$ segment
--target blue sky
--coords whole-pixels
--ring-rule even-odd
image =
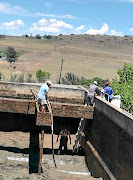
[[[78,34],[102,34],[115,35],[122,36],[127,34],[129,35],[133,35],[133,0],[45,0],[0,0],[0,34],[13,35],[21,35],[26,34],[30,35],[32,32],[32,35],[40,34],[41,35],[49,34],[53,35],[64,34],[73,34],[71,33]]]

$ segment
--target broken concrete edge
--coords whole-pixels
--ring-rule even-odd
[[[98,178],[101,177],[106,180],[116,180],[115,176],[112,173],[107,166],[98,153],[91,143],[88,141],[86,141],[84,136],[82,136],[81,139],[80,143],[83,150],[85,154],[85,160],[88,167],[93,176]]]

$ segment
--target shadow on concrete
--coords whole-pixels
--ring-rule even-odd
[[[30,148],[23,148],[23,149],[15,147],[8,147],[0,146],[0,150],[11,152],[15,153],[30,154],[31,150],[30,152]],[[82,149],[77,153],[72,153],[72,150],[67,150],[67,153],[66,154],[63,152],[59,155],[73,155],[84,156],[84,153]],[[43,154],[52,154],[52,149],[48,148],[44,148],[43,150]],[[54,149],[54,154],[57,155],[58,155],[58,149]]]
[[[29,148],[19,149],[21,148],[12,147],[8,147],[0,146],[0,150],[11,152],[17,153],[28,154],[29,154],[30,150]]]

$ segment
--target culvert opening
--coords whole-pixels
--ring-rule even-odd
[[[62,129],[67,128],[69,130],[70,134],[75,134],[77,131],[79,125],[80,119],[81,118],[76,118],[62,117],[54,117],[54,134],[58,135],[58,134]]]

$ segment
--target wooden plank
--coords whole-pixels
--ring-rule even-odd
[[[42,112],[38,112],[37,115],[36,121],[36,125],[40,126],[44,125],[45,126],[51,126],[52,122],[51,119],[51,114],[49,112],[45,112],[45,116],[42,116]]]
[[[44,137],[44,130],[42,130],[41,133],[41,143],[40,150],[39,159],[38,172],[39,176],[41,174],[42,162],[43,149]]]

